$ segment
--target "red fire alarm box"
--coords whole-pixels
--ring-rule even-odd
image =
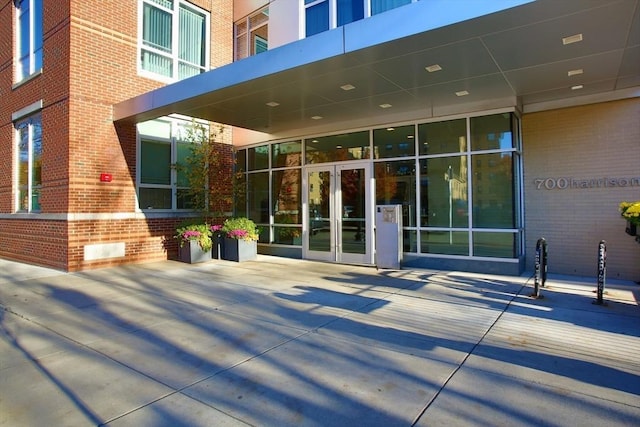
[[[105,173],[101,173],[100,176],[100,181],[103,182],[111,182],[112,180],[112,174]]]

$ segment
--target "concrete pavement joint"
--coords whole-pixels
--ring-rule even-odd
[[[460,369],[463,367],[469,358],[475,351],[485,338],[508,309],[511,304],[526,287],[530,279],[522,285],[520,290],[514,294],[492,323],[477,342],[473,346],[471,350],[467,353],[455,369],[452,370],[436,393],[428,400],[426,404],[414,419],[411,424],[412,427],[416,425],[420,420],[420,419],[437,398],[443,390]]]

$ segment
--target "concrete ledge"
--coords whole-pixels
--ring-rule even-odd
[[[451,258],[419,257],[405,254],[402,264],[402,268],[415,268],[459,271],[472,272],[484,274],[491,274],[519,276],[524,270],[524,257],[514,261],[486,260]]]

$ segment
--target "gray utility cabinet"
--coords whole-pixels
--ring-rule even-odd
[[[402,227],[402,205],[376,205],[376,224],[375,222],[376,237],[375,247],[376,253],[376,268],[399,269],[403,256]]]

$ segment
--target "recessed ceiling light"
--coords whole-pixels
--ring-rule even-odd
[[[271,107],[275,107],[281,105],[277,102],[273,101],[266,103],[266,105]]]
[[[344,147],[341,145],[336,145],[336,149],[341,149]]]
[[[436,64],[425,67],[425,68],[429,73],[438,71],[442,70],[441,66],[437,65],[439,64]]]
[[[461,96],[465,96],[469,95],[469,92],[465,90],[461,91],[455,92],[456,96],[461,97]]]
[[[388,131],[394,131],[395,129],[396,128],[390,127],[385,129]]]
[[[580,32],[580,34],[577,34],[570,36],[562,38],[562,41],[563,45],[566,45],[582,41],[583,40],[583,36]]]
[[[414,139],[414,135],[408,135],[407,138],[410,139]]]
[[[392,107],[392,105],[387,103],[383,103],[385,104],[380,104],[379,107],[384,109]]]
[[[568,77],[573,77],[571,76],[579,75],[583,74],[583,69],[574,69],[576,70],[572,70],[568,71]]]
[[[340,86],[340,88],[345,91],[347,91],[355,89],[355,86],[354,86],[350,84],[347,84]]]
[[[583,85],[574,85],[576,86],[572,86],[571,89],[572,90],[576,90],[583,89]]]
[[[317,116],[312,116],[311,119],[315,120],[319,120],[323,118],[322,116],[316,115]]]

